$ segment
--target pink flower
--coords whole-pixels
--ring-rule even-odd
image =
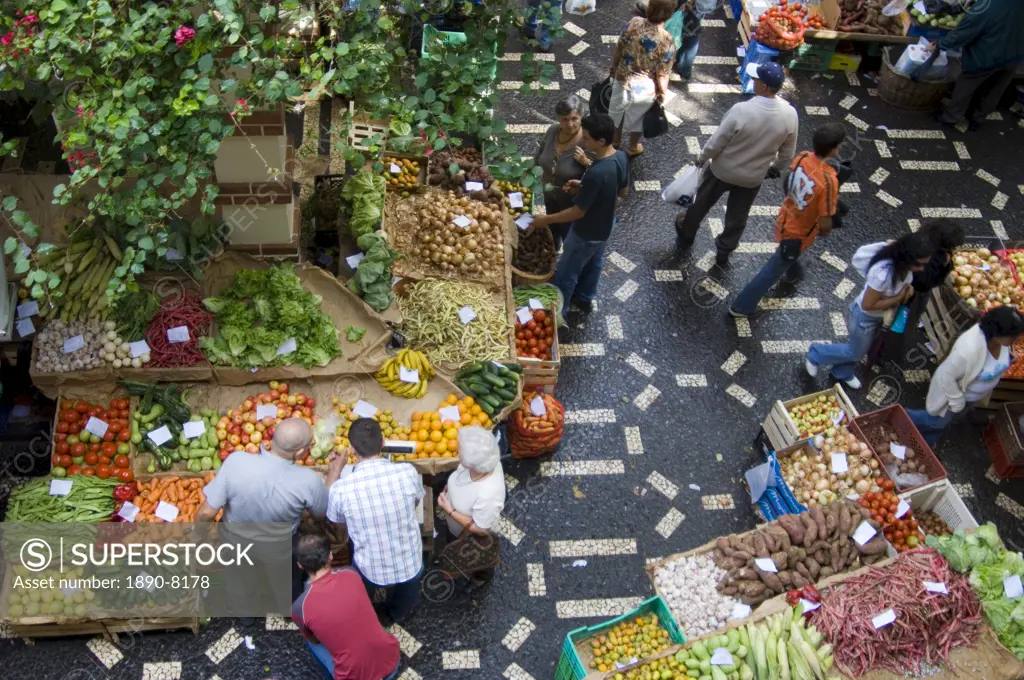
[[[84,109],[82,104],[78,104],[76,108],[76,113],[78,117],[82,116],[84,112]]]
[[[0,44],[5,46],[11,44],[14,36],[13,31],[5,35],[0,36]]]
[[[25,23],[30,24],[38,22],[38,16],[34,14],[25,15],[25,17],[21,20]]]
[[[175,31],[174,35],[175,41],[178,47],[182,47],[186,43],[192,40],[195,36],[195,30],[187,26],[182,25]]]
[[[239,108],[246,112],[250,109],[246,98],[239,98],[236,103]]]

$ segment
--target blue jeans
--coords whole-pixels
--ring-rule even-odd
[[[556,23],[560,21],[562,0],[530,0],[529,5],[531,10],[526,19],[524,26],[524,31],[528,37],[536,39],[541,48],[549,49],[553,42],[553,38],[550,34],[549,25],[552,21]],[[542,21],[540,16],[542,3],[546,5],[545,12],[545,17]]]
[[[690,43],[684,39],[682,46],[677,50],[675,68],[676,72],[682,77],[688,79],[692,77],[692,67],[698,52],[700,42],[699,36]]]
[[[816,343],[811,345],[808,352],[808,360],[816,366],[825,365],[831,366],[831,374],[839,381],[851,380],[855,375],[857,366],[863,356],[867,353],[876,334],[882,323],[882,318],[868,315],[862,309],[858,301],[850,305],[850,313],[848,321],[849,335],[848,342],[841,344],[826,344]]]
[[[773,286],[789,272],[791,268],[798,263],[798,258],[786,261],[782,259],[781,248],[779,248],[757,274],[744,288],[739,294],[731,306],[736,312],[749,315],[755,312],[760,301],[769,290]]]
[[[362,576],[368,594],[372,603],[374,591],[380,587],[387,591],[385,606],[385,613],[396,623],[400,623],[406,618],[419,601],[421,578],[423,574],[423,567],[420,571],[416,576],[409,580],[401,583],[385,586],[377,584]]]
[[[571,300],[575,297],[585,302],[591,302],[596,296],[599,279],[603,264],[603,258],[606,241],[588,241],[581,239],[572,228],[563,243],[563,252],[557,263],[553,281],[563,296],[563,316],[567,313]]]
[[[952,424],[960,420],[970,410],[971,404],[968,405],[958,413],[948,410],[944,416],[934,416],[925,409],[906,409],[907,414],[920,432],[929,446],[934,447]]]
[[[325,680],[333,680],[334,676],[334,664],[330,653],[323,644],[316,644],[306,641],[307,646],[324,673]],[[393,672],[381,680],[393,680],[398,677],[398,674],[401,667],[401,661],[400,659]]]

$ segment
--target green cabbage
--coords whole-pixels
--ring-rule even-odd
[[[942,554],[953,569],[958,572],[965,573],[977,565],[988,562],[996,558],[1004,548],[994,524],[990,522],[968,534],[961,530],[957,530],[953,535],[939,537],[930,535],[926,537],[926,544],[936,549]]]

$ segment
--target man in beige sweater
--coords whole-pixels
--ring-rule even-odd
[[[699,168],[711,163],[704,173],[692,205],[677,216],[675,222],[680,248],[685,249],[692,246],[701,222],[723,194],[728,193],[724,230],[716,240],[718,266],[724,266],[733,250],[737,248],[751,208],[766,174],[773,171],[775,178],[790,165],[795,153],[798,129],[798,115],[794,108],[776,96],[786,80],[781,64],[770,62],[765,64],[750,64],[748,74],[755,79],[753,98],[735,105],[729,110],[714,134],[694,162]]]

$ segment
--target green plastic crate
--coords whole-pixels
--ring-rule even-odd
[[[838,41],[832,40],[820,40],[811,42],[805,42],[792,51],[790,60],[785,64],[787,68],[796,70],[827,71]]]
[[[467,43],[467,37],[465,33],[440,31],[427,23],[423,28],[423,34],[421,48],[421,58],[434,58],[429,54],[428,46],[436,39],[440,39],[442,43],[449,45],[458,45]],[[497,61],[494,62],[490,75],[492,81],[496,79],[497,75]],[[493,55],[497,56],[497,43],[494,43],[491,50]]]
[[[654,596],[644,602],[631,612],[594,626],[579,628],[568,633],[563,644],[563,651],[555,672],[554,680],[581,680],[587,676],[588,672],[576,651],[576,643],[592,637],[612,628],[620,622],[653,612],[658,616],[659,622],[669,633],[670,639],[674,644],[684,644],[686,640],[682,630],[676,622],[670,611],[660,596]]]

